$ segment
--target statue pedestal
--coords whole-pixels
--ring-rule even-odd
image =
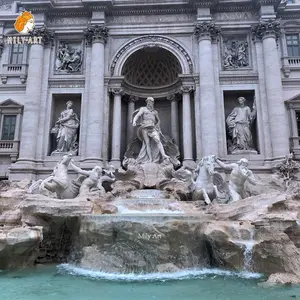
[[[236,151],[232,151],[231,154],[234,155],[253,155],[253,154],[257,155],[259,153],[255,150],[234,150]]]
[[[63,152],[53,151],[51,154],[51,156],[54,156],[61,157],[65,155],[72,154],[73,156],[77,156],[78,151],[77,150],[75,151]]]
[[[159,165],[155,163],[144,163],[146,164],[141,164],[141,168],[143,169],[144,175],[144,186],[147,187],[155,187],[156,184],[159,177],[158,175],[159,169]]]

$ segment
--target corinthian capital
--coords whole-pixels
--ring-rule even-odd
[[[277,40],[281,33],[280,27],[281,28],[280,22],[278,20],[274,20],[270,19],[271,20],[264,21],[260,21],[260,23],[255,25],[251,28],[252,34],[254,38],[262,39],[267,36],[274,36]]]
[[[195,27],[194,34],[199,38],[197,39],[208,38],[214,39],[220,34],[221,30],[218,28],[216,26],[213,22],[200,22],[202,23],[197,23]]]
[[[54,40],[54,32],[51,31],[46,28],[48,27],[43,26],[42,27],[36,28],[31,32],[30,33],[31,36],[36,37],[41,37],[44,44],[53,44]]]
[[[95,41],[101,41],[105,43],[106,43],[108,36],[108,31],[109,31],[107,27],[98,25],[91,25],[93,26],[89,26],[84,32],[84,34],[86,38],[88,43],[90,44]]]
[[[191,93],[194,89],[194,87],[192,86],[187,85],[183,85],[181,88],[181,93],[183,94],[187,93]]]
[[[115,95],[121,95],[121,97],[124,93],[124,92],[123,88],[119,87],[112,87],[114,88],[109,88],[109,92],[113,93]]]

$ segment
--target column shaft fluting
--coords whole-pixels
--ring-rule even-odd
[[[122,90],[120,89],[111,89],[111,90],[114,94],[113,118],[112,133],[112,152],[111,161],[118,165],[119,167],[120,163],[121,140],[122,123],[121,118],[122,117],[121,112],[121,98]]]
[[[289,145],[288,136],[289,138],[288,126],[286,118],[286,113],[284,105],[283,96],[281,77],[281,73],[278,58],[278,52],[275,37],[274,35],[268,35],[263,38],[263,45],[264,59],[265,71],[266,89],[268,104],[269,118],[271,137],[272,148],[274,157],[281,157],[289,153]]]
[[[213,155],[218,155],[218,147],[217,126],[216,103],[214,80],[214,72],[212,50],[212,44],[211,39],[217,35],[219,31],[218,30],[213,23],[204,22],[196,25],[195,33],[198,38],[199,52],[199,72],[200,92],[199,90],[200,98],[200,111],[198,114],[200,117],[202,137],[202,156]]]
[[[86,138],[86,145],[85,160],[89,161],[92,160],[98,161],[102,159],[102,143],[103,137],[104,115],[104,74],[105,58],[104,49],[108,34],[108,30],[105,26],[93,25],[86,30],[85,35],[89,43],[92,44],[92,52],[90,72],[90,86],[87,117],[86,125],[88,128]]]
[[[178,102],[176,96],[174,95],[171,99],[170,97],[171,105],[171,128],[172,136],[175,142],[175,144],[179,145],[179,123],[178,106]]]
[[[182,111],[183,123],[182,121],[183,127],[183,145],[184,157],[184,161],[188,161],[193,160],[192,133],[192,120],[191,107],[190,92],[191,92],[193,88],[191,87],[182,87]]]
[[[133,113],[135,109],[135,100],[136,99],[130,98],[128,103],[128,107],[127,124],[127,143],[130,143],[133,138],[133,134],[134,130],[132,123],[132,119]]]
[[[30,48],[28,72],[27,79],[25,100],[24,109],[24,113],[22,123],[21,140],[19,156],[19,161],[24,161],[31,162],[35,161],[36,157],[37,140],[39,123],[39,115],[40,103],[42,92],[43,69],[44,57],[44,45],[52,42],[54,38],[54,34],[49,31],[44,27],[37,28],[31,33],[35,36],[42,38],[42,44],[33,44]]]
[[[280,34],[280,22],[276,20],[270,20],[266,21],[259,21],[261,22],[252,28],[252,32],[257,39],[262,40],[263,50],[266,92],[268,107],[268,113],[273,157],[278,158],[285,156],[289,151],[289,129],[287,119],[287,115],[283,99],[283,93],[281,75],[281,71],[278,53],[276,38],[278,38]]]

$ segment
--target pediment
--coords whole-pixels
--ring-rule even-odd
[[[24,108],[22,107],[24,106],[19,103],[9,98],[10,99],[5,100],[2,102],[0,102],[0,108]]]

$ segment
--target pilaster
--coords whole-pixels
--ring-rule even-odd
[[[42,93],[43,74],[44,56],[44,45],[53,45],[54,34],[45,27],[35,28],[33,32],[32,31],[30,36],[41,37],[42,44],[32,44],[30,49],[29,62],[24,109],[24,113],[21,136],[20,153],[19,158],[17,163],[30,164],[35,163],[36,157],[37,137],[38,135],[40,104]]]

